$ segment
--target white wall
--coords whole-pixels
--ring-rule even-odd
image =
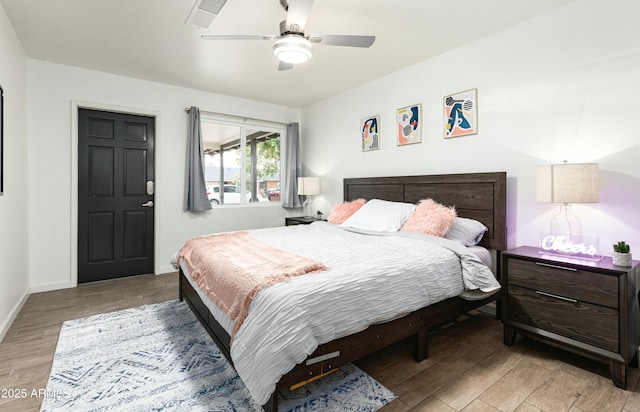
[[[6,333],[13,319],[28,296],[29,290],[29,265],[27,253],[27,241],[28,219],[26,207],[28,200],[27,180],[28,172],[27,137],[27,58],[23,48],[3,8],[0,6],[0,84],[4,91],[4,192],[0,197],[0,273],[0,342]]]
[[[580,0],[565,7],[304,109],[301,114],[305,173],[322,176],[322,195],[317,198],[316,207],[328,212],[331,205],[341,200],[343,177],[507,170],[509,245],[534,244],[556,210],[553,205],[535,203],[533,190],[535,166],[568,160],[572,162],[593,161],[601,163],[601,198],[599,204],[575,206],[576,211],[583,219],[585,233],[600,234],[604,253],[612,242],[626,239],[640,256],[640,221],[636,209],[640,201],[640,138],[635,123],[640,117],[640,37],[636,35],[635,16],[640,15],[640,3],[633,0]],[[74,183],[72,103],[157,115],[156,188],[156,273],[171,271],[167,260],[187,237],[209,232],[281,225],[285,213],[280,207],[219,209],[196,216],[182,212],[186,127],[184,107],[195,105],[208,110],[286,122],[299,121],[299,110],[28,59],[5,14],[0,7],[0,84],[5,88],[5,194],[0,197],[0,258],[4,262],[0,275],[0,335],[29,292],[29,282],[33,291],[73,286]],[[479,88],[479,134],[446,140],[442,136],[442,96],[472,88]],[[395,109],[419,102],[423,104],[423,143],[397,148],[394,138]],[[377,151],[360,153],[359,119],[376,114],[381,114],[382,148]]]
[[[598,162],[601,168],[600,203],[574,206],[574,212],[582,218],[585,234],[600,235],[601,252],[610,254],[613,241],[626,240],[640,259],[640,100],[640,38],[637,34],[637,17],[640,13],[640,2],[633,0],[581,0],[534,19],[306,108],[303,112],[302,133],[307,139],[303,149],[304,169],[309,174],[322,176],[322,195],[314,205],[328,212],[331,205],[342,199],[342,178],[349,177],[461,172],[504,171],[508,172],[508,243],[510,247],[526,244],[536,245],[541,231],[548,229],[548,222],[557,211],[557,205],[535,203],[534,172],[536,166],[562,162]],[[477,87],[479,95],[479,134],[444,140],[443,135],[443,96]],[[401,147],[395,146],[395,110],[414,103],[423,103],[423,143]],[[381,114],[381,150],[360,152],[359,119]]]
[[[156,253],[155,264],[156,274],[174,271],[168,261],[185,240],[193,236],[212,232],[283,225],[285,212],[278,206],[233,208],[220,208],[199,214],[183,213],[186,142],[188,116],[184,109],[194,105],[206,110],[287,123],[299,120],[299,111],[294,109],[87,70],[29,59],[29,191],[32,201],[29,206],[29,265],[32,289],[38,291],[74,286],[75,257],[73,253],[75,223],[74,216],[75,205],[74,152],[72,133],[75,126],[72,120],[72,103],[80,106],[93,105],[102,108],[156,115],[156,194],[155,199]]]

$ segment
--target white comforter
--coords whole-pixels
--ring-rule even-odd
[[[500,287],[492,273],[478,258],[456,242],[423,235],[404,233],[381,235],[357,233],[323,222],[311,224],[250,231],[251,235],[268,245],[324,263],[330,270],[297,277],[262,290],[253,300],[247,317],[234,339],[231,349],[231,355],[235,368],[255,400],[262,405],[267,401],[280,378],[314,351],[318,345],[358,332],[373,324],[390,320],[426,306],[460,294],[465,290],[480,289],[486,292]]]

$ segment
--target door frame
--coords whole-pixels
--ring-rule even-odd
[[[71,223],[70,234],[70,267],[71,271],[70,275],[71,287],[77,287],[78,283],[78,171],[78,109],[89,109],[153,117],[155,123],[154,150],[155,154],[154,159],[154,190],[154,255],[153,259],[154,263],[154,275],[157,271],[158,265],[158,242],[157,242],[159,231],[158,222],[158,218],[161,208],[159,185],[158,161],[160,128],[160,112],[152,110],[82,101],[71,100],[71,145],[70,149],[71,159],[71,196],[70,219]]]

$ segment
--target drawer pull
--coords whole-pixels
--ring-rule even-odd
[[[577,303],[579,301],[578,300],[561,296],[545,292],[540,291],[536,291],[536,293],[540,295],[557,299],[573,303]]]
[[[565,270],[570,271],[576,271],[579,269],[568,267],[564,267],[564,266],[549,264],[540,262],[536,262],[535,261],[536,265],[548,267]]]

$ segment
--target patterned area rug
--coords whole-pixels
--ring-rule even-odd
[[[47,387],[47,395],[42,404],[41,411],[221,411],[262,411],[261,407],[255,403],[234,370],[216,346],[185,303],[176,300],[122,311],[98,315],[66,322],[62,326]],[[375,411],[395,398],[394,394],[358,368],[349,364],[322,379],[281,396],[279,411]]]

